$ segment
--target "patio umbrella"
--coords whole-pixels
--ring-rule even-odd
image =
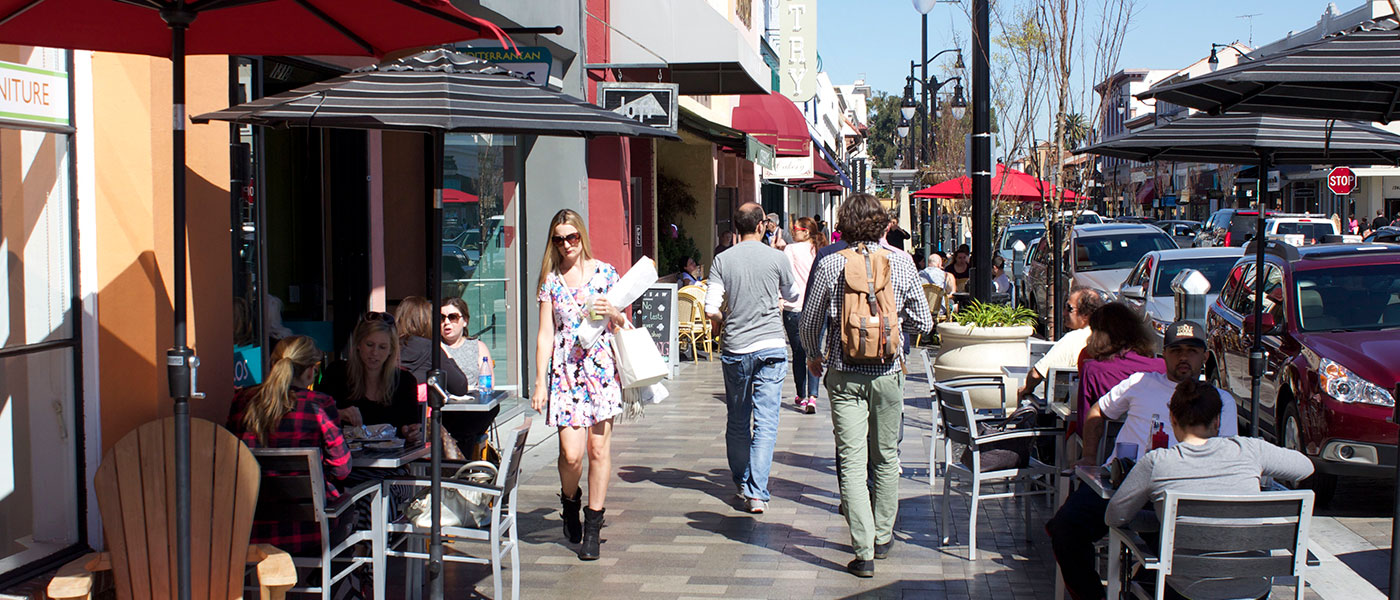
[[[1197,115],[1074,150],[1076,154],[1089,153],[1144,162],[1154,160],[1259,165],[1261,183],[1270,167],[1280,164],[1400,164],[1400,136],[1365,123],[1251,115],[1228,114],[1221,116]],[[1250,362],[1251,384],[1251,435],[1258,436],[1261,377],[1264,369],[1261,320],[1263,297],[1265,243],[1255,243],[1256,250],[1254,328]],[[1256,226],[1256,241],[1264,230],[1265,205],[1261,205]],[[1261,203],[1267,191],[1261,186]]]
[[[193,395],[192,376],[197,360],[187,342],[186,318],[185,145],[185,56],[189,54],[323,55],[380,57],[399,50],[490,36],[509,43],[501,28],[458,11],[448,0],[0,0],[0,43],[143,54],[171,58],[173,86],[172,191],[174,242],[173,284],[174,346],[167,354],[169,389],[174,402],[178,597],[185,600],[191,596],[190,557],[189,399]]]
[[[637,122],[565,94],[544,89],[509,75],[507,71],[478,58],[440,48],[386,63],[366,67],[338,77],[193,118],[196,123],[219,120],[268,126],[300,126],[417,131],[432,136],[431,235],[429,248],[441,247],[444,139],[447,132],[526,134],[578,137],[621,135],[679,140],[678,136]],[[441,409],[444,399],[430,384],[431,485],[433,499],[441,496]],[[441,553],[440,502],[432,501],[429,574],[434,577],[434,597],[441,597]],[[441,251],[433,251],[428,284],[434,315],[441,313]],[[440,376],[440,353],[433,352],[429,382],[436,382]],[[441,346],[441,329],[433,327],[433,348]]]
[[[1252,58],[1246,55],[1238,64],[1220,71],[1180,81],[1167,80],[1138,95],[1140,99],[1153,99],[1201,110],[1214,115],[1235,112],[1389,123],[1400,115],[1400,36],[1392,17],[1383,21],[1371,22],[1321,40],[1267,56]]]
[[[1054,196],[1055,187],[1048,183],[1024,172],[998,164],[996,174],[992,179],[992,192],[993,197],[1009,198],[1021,201],[1037,201]],[[958,177],[912,193],[915,198],[971,198],[972,180],[968,176]],[[1072,200],[1079,196],[1065,189],[1063,199]]]

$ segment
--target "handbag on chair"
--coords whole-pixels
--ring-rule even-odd
[[[444,488],[442,492],[440,521],[442,527],[485,527],[489,522],[493,499],[485,493]],[[451,478],[460,481],[480,485],[490,485],[496,479],[497,467],[489,462],[481,461],[474,461],[459,468]],[[427,528],[432,526],[430,489],[424,489],[416,494],[403,511],[405,517],[416,527]]]

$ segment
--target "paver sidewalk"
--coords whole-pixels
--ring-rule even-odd
[[[844,566],[852,557],[846,525],[839,514],[831,420],[824,395],[816,415],[801,414],[792,407],[793,383],[787,378],[770,486],[774,499],[765,515],[751,515],[738,510],[725,458],[723,385],[719,362],[685,363],[680,376],[669,384],[673,396],[661,404],[648,406],[643,421],[617,426],[613,440],[614,479],[608,495],[601,561],[582,563],[564,540],[558,513],[558,477],[554,467],[556,439],[538,420],[531,439],[537,441],[524,466],[529,474],[520,488],[523,598],[639,597],[682,598],[1053,598],[1053,573],[1047,540],[1037,527],[1031,548],[1016,543],[1023,536],[1020,505],[1007,501],[985,503],[979,540],[983,553],[979,562],[966,561],[966,546],[939,547],[927,476],[928,401],[922,374],[907,381],[900,510],[891,558],[878,561],[874,579],[860,579],[845,573]],[[953,513],[965,540],[966,504],[959,500]],[[1037,506],[1037,524],[1048,518],[1043,507]],[[923,373],[916,354],[910,372]],[[489,592],[489,578],[476,587]]]

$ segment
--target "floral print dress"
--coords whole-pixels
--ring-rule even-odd
[[[606,330],[591,348],[582,348],[579,343],[577,329],[587,316],[587,304],[590,298],[607,293],[620,277],[612,265],[596,260],[594,274],[579,288],[568,288],[560,274],[551,271],[538,291],[539,302],[550,301],[553,309],[554,335],[549,384],[549,398],[546,419],[547,425],[558,427],[589,427],[620,414],[623,409],[621,388],[611,346],[612,334]]]

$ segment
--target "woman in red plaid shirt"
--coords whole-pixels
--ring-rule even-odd
[[[279,341],[271,356],[272,366],[266,381],[260,385],[240,390],[234,399],[228,424],[230,430],[250,447],[319,447],[322,451],[327,500],[337,498],[340,492],[332,482],[345,479],[350,473],[350,455],[336,421],[335,402],[329,395],[308,390],[315,381],[323,357],[312,339],[304,336],[293,336]],[[252,542],[269,543],[293,554],[320,553],[319,528],[316,523],[307,521],[256,521],[253,528]]]

